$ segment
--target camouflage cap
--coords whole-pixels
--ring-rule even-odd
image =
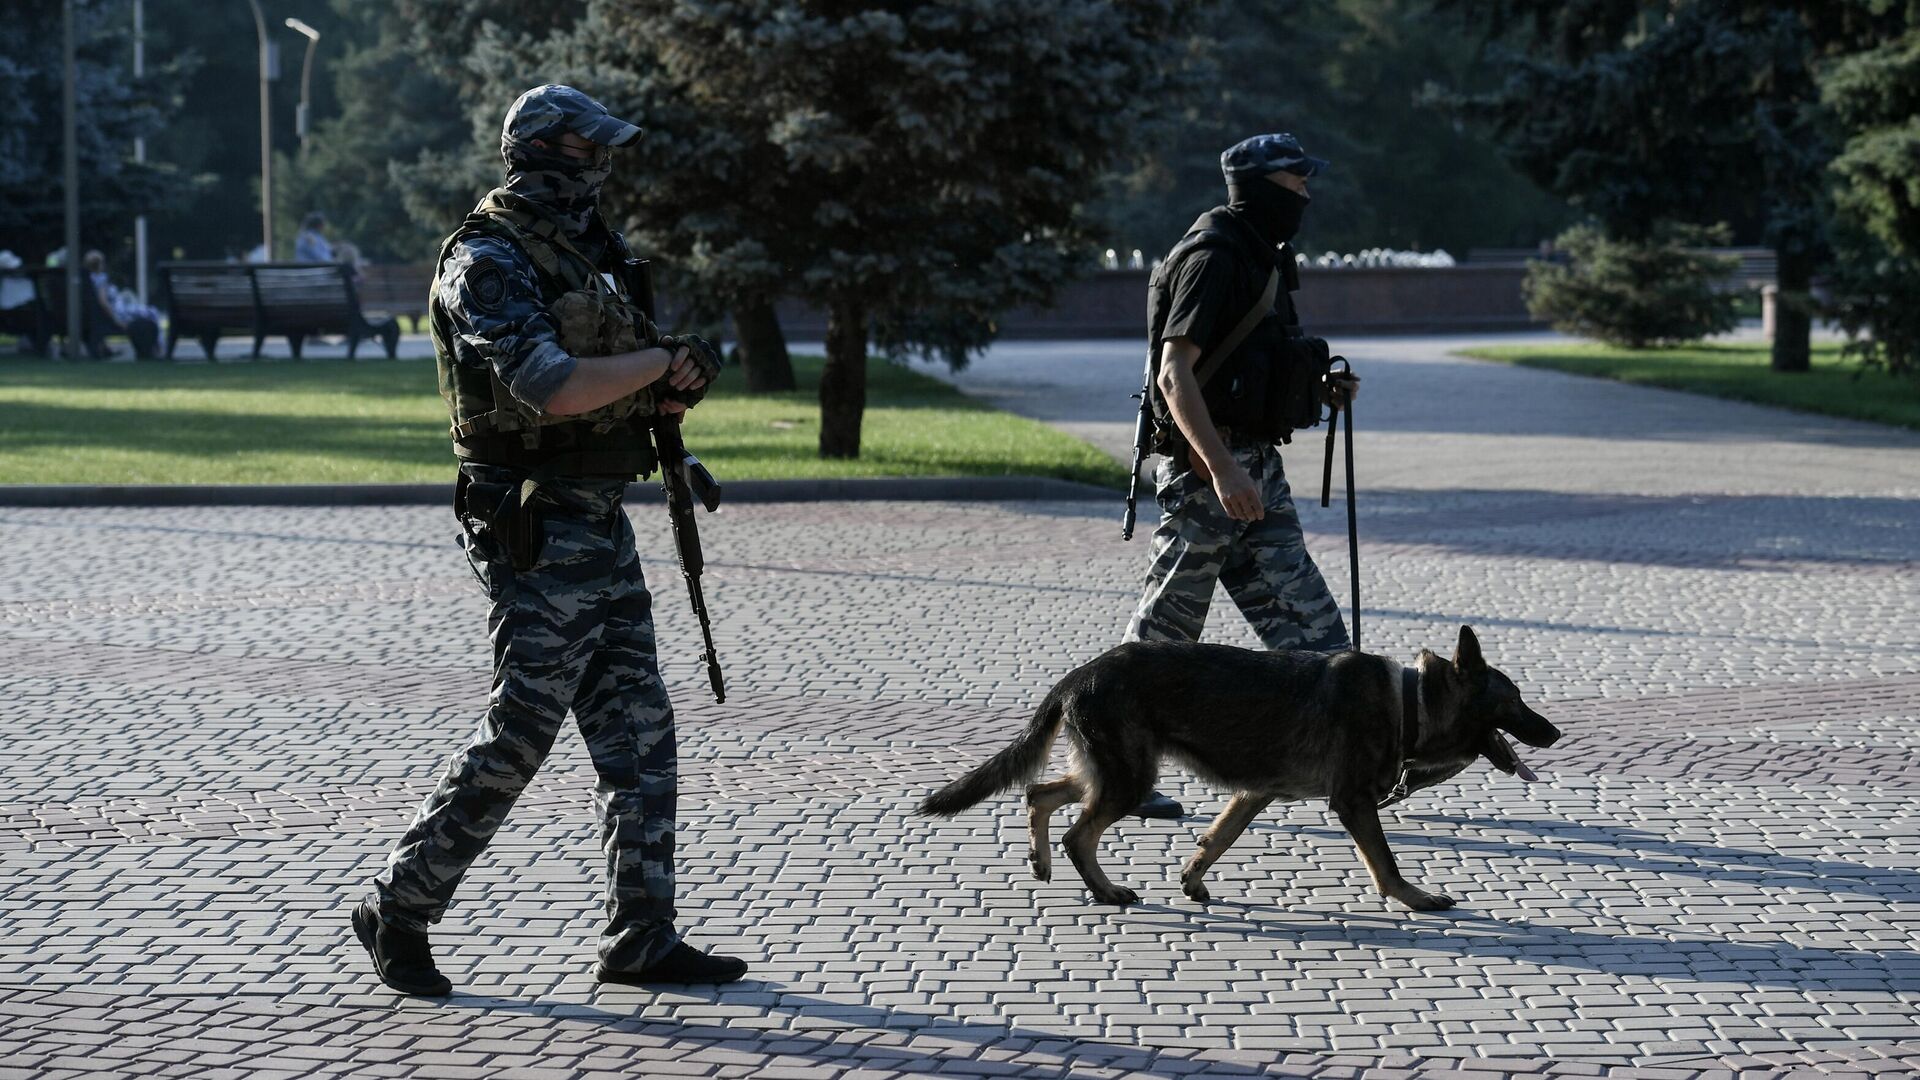
[[[1221,169],[1229,182],[1245,178],[1264,176],[1281,170],[1310,178],[1329,167],[1328,161],[1307,155],[1294,135],[1287,132],[1250,137],[1230,148],[1221,155]]]
[[[605,107],[579,90],[565,85],[547,84],[525,91],[507,112],[502,132],[503,142],[551,138],[566,132],[572,132],[597,144],[616,147],[629,145],[644,133],[639,126],[612,116]]]

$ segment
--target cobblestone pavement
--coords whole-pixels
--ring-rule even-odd
[[[1175,870],[1222,796],[1174,772],[1162,784],[1197,812],[1184,822],[1125,821],[1108,834],[1106,867],[1145,898],[1127,911],[1091,906],[1074,874],[1032,882],[1013,794],[946,822],[909,816],[911,802],[1005,742],[1052,680],[1117,640],[1145,562],[1145,545],[1117,542],[1117,504],[775,504],[735,507],[707,523],[709,595],[733,694],[725,707],[704,696],[696,637],[657,512],[637,517],[682,722],[682,914],[693,940],[750,958],[750,982],[659,995],[591,981],[600,882],[586,753],[567,735],[435,936],[458,995],[443,1004],[402,999],[377,986],[345,923],[346,910],[485,702],[483,603],[437,508],[0,510],[0,726],[0,1077],[1077,1075],[1724,1076],[1795,1071],[1895,1075],[1920,1072],[1920,441],[1876,429],[1685,399],[1686,432],[1609,438],[1677,397],[1405,350],[1367,357],[1373,441],[1363,445],[1362,511],[1369,649],[1404,658],[1474,623],[1490,653],[1568,737],[1528,758],[1544,777],[1532,786],[1479,767],[1388,812],[1388,832],[1412,878],[1462,899],[1455,912],[1413,916],[1375,897],[1350,842],[1320,804],[1275,808],[1214,868],[1211,906],[1181,897]],[[1302,511],[1330,581],[1347,579],[1339,502]],[[1317,485],[1317,441],[1292,461],[1297,490]],[[1211,634],[1253,644],[1224,599]]]

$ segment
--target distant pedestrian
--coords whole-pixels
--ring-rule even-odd
[[[367,261],[361,254],[357,246],[350,241],[342,240],[333,246],[334,260],[347,268],[349,277],[358,287],[364,280]]]
[[[91,290],[101,313],[114,328],[127,335],[137,359],[153,359],[157,354],[160,313],[154,308],[140,302],[135,294],[112,284],[106,270],[104,256],[99,250],[91,250],[84,255],[83,264]]]
[[[294,259],[298,262],[329,263],[337,261],[337,257],[326,235],[327,220],[322,212],[314,211],[306,215],[295,238]]]

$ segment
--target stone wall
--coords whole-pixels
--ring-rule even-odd
[[[1543,325],[1527,313],[1519,288],[1526,269],[1518,265],[1468,266],[1449,268],[1359,268],[1334,270],[1303,268],[1301,289],[1294,297],[1304,325],[1316,334],[1411,333],[1528,329]],[[1147,270],[1109,270],[1066,285],[1051,308],[1014,310],[1003,318],[1000,337],[1011,339],[1145,337]],[[780,307],[782,326],[795,339],[817,338],[825,331],[825,316],[799,304],[787,302]]]

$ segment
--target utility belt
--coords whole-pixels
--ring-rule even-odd
[[[567,496],[551,489],[562,478],[597,479],[611,486],[607,508],[610,513],[618,512],[626,484],[636,473],[616,467],[632,460],[632,455],[607,452],[551,453],[544,462],[530,469],[502,464],[496,461],[463,461],[456,478],[453,507],[464,534],[464,546],[487,561],[506,561],[518,572],[529,570],[538,562],[546,532],[547,512],[557,504],[564,507]]]
[[[455,439],[454,454],[462,461],[526,471],[544,470],[555,476],[633,479],[649,475],[657,466],[655,455],[644,431],[636,431],[634,446],[585,448],[564,450],[546,447],[529,448],[518,435],[475,436]]]

